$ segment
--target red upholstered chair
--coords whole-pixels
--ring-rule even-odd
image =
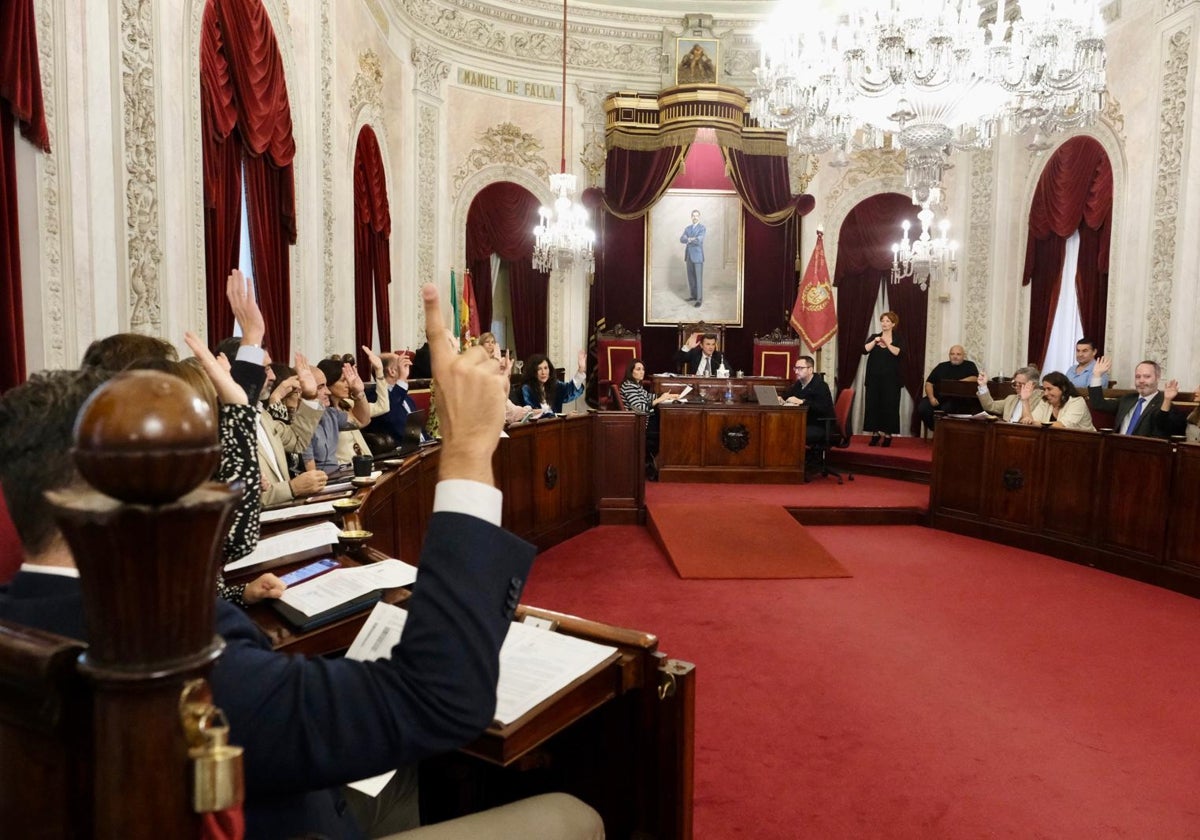
[[[821,420],[824,425],[825,433],[825,442],[808,447],[808,453],[811,457],[807,458],[806,481],[810,472],[819,473],[822,477],[835,476],[839,484],[843,484],[843,472],[829,465],[827,458],[828,450],[832,447],[844,448],[850,445],[849,425],[854,393],[854,388],[845,388],[839,394],[834,405],[834,417]],[[846,470],[845,476],[853,482],[854,474]]]
[[[642,350],[640,333],[627,330],[619,323],[610,331],[601,331],[597,333],[597,399],[601,410],[613,408],[612,402],[626,373],[629,363],[635,358],[641,358]]]
[[[777,328],[765,336],[755,336],[753,344],[753,360],[752,375],[791,379],[793,374],[793,366],[800,354],[800,344],[799,339],[790,338],[781,330]]]

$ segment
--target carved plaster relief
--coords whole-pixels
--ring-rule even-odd
[[[158,162],[155,88],[153,3],[149,0],[122,0],[120,8],[122,111],[125,175],[125,200],[130,301],[129,328],[133,332],[161,333],[160,286],[161,238],[158,199]]]
[[[1180,186],[1186,127],[1187,82],[1190,69],[1190,54],[1192,43],[1192,26],[1188,25],[1172,34],[1167,41],[1163,65],[1154,194],[1154,219],[1152,231],[1152,266],[1148,292],[1144,344],[1146,357],[1154,359],[1165,367],[1168,363],[1168,336],[1171,314],[1172,290],[1176,267],[1177,228],[1180,216]]]
[[[987,344],[989,319],[989,285],[993,231],[996,223],[993,191],[995,172],[995,154],[992,149],[974,151],[971,155],[970,198],[965,275],[965,289],[963,339],[969,358],[983,359]]]
[[[418,42],[412,48],[411,59],[416,72],[415,82],[417,91],[426,95],[440,98],[442,82],[448,77],[451,68],[449,62],[443,60],[441,53],[429,45]]]
[[[51,152],[38,154],[37,162],[40,215],[39,236],[41,269],[42,321],[43,350],[46,368],[69,368],[65,343],[67,330],[65,323],[68,313],[63,280],[64,248],[63,231],[70,229],[66,215],[70,209],[59,199],[66,189],[61,177],[57,144],[61,136],[56,118],[60,111],[58,107],[57,69],[54,58],[55,32],[54,19],[61,11],[52,0],[38,2],[36,20],[41,80],[45,91],[44,110]],[[73,294],[77,305],[90,304],[90,286],[80,274]]]
[[[1174,14],[1189,6],[1200,2],[1200,0],[1163,0],[1160,10],[1159,18],[1161,19]]]
[[[350,102],[350,110],[360,123],[370,123],[378,135],[383,129],[383,75],[381,62],[378,55],[372,50],[368,49],[361,52],[358,59],[359,69],[351,85]]]
[[[486,167],[497,165],[528,171],[541,178],[548,179],[551,168],[542,156],[543,146],[537,138],[523,131],[516,125],[506,122],[492,127],[483,133],[464,161],[455,172],[452,183],[454,195],[458,195],[467,179]]]
[[[410,20],[468,51],[483,52],[520,61],[525,64],[535,61],[559,67],[562,53],[561,23],[549,15],[531,15],[484,3],[456,2],[431,2],[427,0],[392,0],[398,11]],[[572,24],[571,31],[598,37],[570,36],[571,67],[600,70],[622,67],[631,73],[658,74],[662,55],[661,33],[636,31],[616,27],[584,26]],[[635,15],[634,20],[646,23],[646,18]]]
[[[334,339],[335,288],[334,249],[333,147],[333,90],[332,69],[334,64],[331,20],[330,15],[332,0],[322,0],[320,28],[321,36],[321,72],[320,76],[321,130],[321,172],[323,209],[322,222],[322,279],[324,323],[323,327],[326,350],[331,352]]]
[[[438,158],[439,136],[439,109],[434,105],[422,102],[418,104],[417,137],[418,158],[417,163],[417,267],[419,284],[436,281],[435,261],[437,233]],[[416,305],[419,334],[424,332],[424,306]]]

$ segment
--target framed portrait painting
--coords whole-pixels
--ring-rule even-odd
[[[675,324],[695,320],[741,326],[743,315],[743,249],[744,234],[742,206],[736,192],[708,190],[668,190],[645,217],[644,324]]]
[[[719,40],[710,38],[693,38],[681,37],[676,39],[676,85],[693,84],[717,84],[719,75]]]

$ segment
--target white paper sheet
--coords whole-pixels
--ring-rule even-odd
[[[260,522],[273,522],[322,515],[334,514],[335,510],[330,500],[302,505],[265,510],[260,513]]]
[[[617,652],[617,648],[596,643],[514,622],[510,627],[500,653],[500,675],[497,688],[498,700],[494,718],[504,726],[511,723]]]
[[[377,603],[346,654],[346,658],[358,661],[373,661],[390,656],[391,651],[400,638],[408,614],[405,610],[383,602]],[[395,774],[394,770],[376,776],[349,783],[349,787],[353,788],[373,798],[378,795]]]
[[[260,540],[256,549],[252,553],[241,559],[228,564],[224,568],[227,573],[250,567],[266,561],[324,546],[330,546],[338,541],[339,527],[331,522],[324,522],[302,528],[291,530]]]
[[[310,616],[332,609],[373,591],[409,585],[415,581],[417,569],[396,559],[388,559],[380,562],[361,566],[336,569],[287,589],[281,597],[281,601]]]

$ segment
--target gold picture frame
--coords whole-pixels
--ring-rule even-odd
[[[719,53],[720,42],[714,38],[680,37],[676,39],[675,80],[676,85],[691,84],[718,84],[720,70]]]
[[[644,294],[644,325],[662,325],[701,320],[733,326],[742,326],[744,287],[744,220],[740,198],[734,191],[675,189],[666,192],[645,217]],[[706,231],[703,241],[702,299],[699,306],[688,297],[693,293],[688,277],[686,231],[690,224],[693,211],[698,211]]]

